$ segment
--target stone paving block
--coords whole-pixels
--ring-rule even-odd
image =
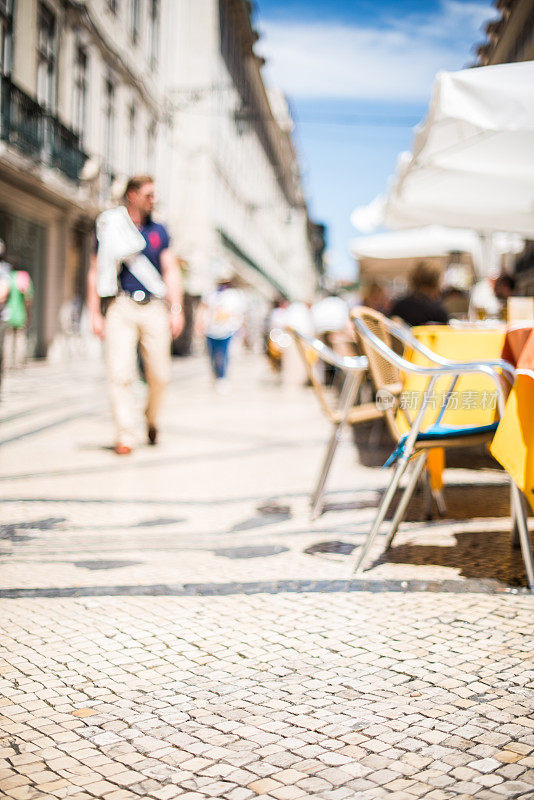
[[[299,798],[304,798],[310,796],[305,791],[295,786],[282,786],[282,787],[271,789],[269,793],[273,797],[277,798],[277,800],[299,800]]]
[[[490,788],[499,784],[505,780],[502,776],[495,774],[483,774],[476,777],[472,780],[482,786]]]
[[[127,790],[121,789],[116,789],[103,796],[108,800],[133,800],[133,798],[137,798],[137,795]],[[171,798],[177,796],[176,794],[172,795],[167,794],[162,796],[154,793],[154,797],[158,797],[158,800],[171,800]],[[156,790],[159,792],[167,791],[169,787],[162,787],[164,788]]]
[[[485,773],[491,772],[495,770],[501,766],[500,761],[496,759],[487,757],[487,758],[470,762],[468,763],[468,767],[480,772]]]
[[[45,794],[29,784],[11,789],[8,796],[16,800],[43,800],[46,796]]]
[[[254,792],[246,788],[242,787],[238,787],[227,792],[223,795],[230,800],[249,800],[251,798],[256,796]]]
[[[282,783],[271,778],[264,778],[253,781],[247,785],[247,788],[258,794],[270,793],[271,789],[282,787]]]
[[[507,592],[504,581],[465,579],[461,565],[397,563],[387,555],[356,580],[357,592],[340,587],[346,576],[346,556],[305,550],[337,540],[359,545],[370,509],[354,508],[354,495],[375,498],[388,476],[355,464],[350,442],[341,443],[330,485],[340,499],[340,509],[328,509],[319,524],[309,525],[307,498],[324,442],[309,435],[323,423],[305,388],[286,395],[273,387],[257,387],[244,361],[237,396],[215,405],[200,370],[182,388],[182,370],[196,369],[195,360],[174,362],[175,377],[158,450],[137,449],[120,492],[110,492],[119,467],[113,454],[93,444],[106,441],[108,421],[96,414],[86,426],[45,429],[5,448],[0,566],[1,586],[17,590],[18,598],[0,591],[0,635],[7,644],[0,667],[4,739],[0,739],[0,794],[10,800],[35,800],[34,775],[51,800],[67,788],[78,800],[157,800],[221,798],[235,800],[312,797],[322,800],[506,800],[532,792],[534,747],[530,635],[534,598],[521,592]],[[394,551],[428,540],[437,558],[457,554],[462,537],[473,537],[476,525],[445,519],[438,526],[407,522],[398,533]],[[53,405],[64,384],[85,404],[92,379],[84,371],[77,386],[60,370],[38,387],[31,365],[16,385]],[[508,521],[490,517],[479,548],[464,547],[469,568],[472,549],[486,552],[477,569],[485,570],[494,552],[508,554]],[[274,498],[291,509],[288,517],[261,515],[256,508]],[[496,473],[481,474],[470,491],[497,494]],[[10,399],[3,392],[2,414],[24,412],[24,393]],[[275,781],[274,792],[248,788],[267,780]],[[102,557],[101,570],[76,565],[96,561]],[[5,789],[4,782],[14,777],[20,782]],[[36,445],[41,463],[34,467]]]

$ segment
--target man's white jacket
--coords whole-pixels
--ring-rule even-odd
[[[117,207],[103,212],[96,218],[96,234],[98,242],[97,261],[97,292],[100,297],[114,297],[118,291],[118,275],[124,262],[130,271],[150,293],[158,297],[165,297],[166,287],[158,270],[142,252],[146,246],[146,242],[123,205]]]

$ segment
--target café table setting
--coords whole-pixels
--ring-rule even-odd
[[[486,443],[495,459],[501,464],[511,478],[511,502],[514,527],[512,542],[520,545],[530,588],[534,591],[534,564],[528,531],[524,495],[534,510],[534,324],[520,322],[507,325],[498,321],[490,321],[442,325],[426,325],[407,329],[383,317],[383,325],[393,337],[405,344],[402,356],[395,352],[370,329],[363,310],[352,314],[354,326],[362,342],[396,365],[403,377],[403,388],[398,400],[395,422],[402,435],[388,464],[397,463],[391,483],[387,490],[370,533],[355,559],[354,571],[361,568],[406,469],[409,477],[386,540],[386,548],[390,547],[415,486],[425,466],[438,501],[443,484],[444,448]]]

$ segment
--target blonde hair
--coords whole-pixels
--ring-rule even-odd
[[[124,191],[124,199],[126,199],[130,191],[136,191],[140,190],[143,186],[150,183],[154,183],[153,177],[149,175],[137,175],[129,178]]]

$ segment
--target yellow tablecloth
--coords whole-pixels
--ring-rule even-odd
[[[444,325],[430,325],[411,328],[413,335],[423,344],[437,354],[455,361],[466,361],[500,359],[505,339],[505,329],[503,325],[493,328],[454,328]],[[491,378],[480,374],[462,375],[456,385],[448,408],[443,419],[444,424],[459,425],[480,425],[491,424],[496,419],[495,386]],[[405,379],[401,401],[413,418],[415,415],[429,381],[427,377],[408,372]],[[447,376],[439,379],[433,393],[435,399],[425,414],[422,430],[434,422],[439,412],[443,396],[449,388],[451,377]],[[410,351],[405,355],[412,363],[423,366],[437,366],[417,352]],[[408,426],[399,414],[399,423],[405,431]]]
[[[412,327],[412,333],[419,341],[437,354],[455,361],[469,361],[495,359],[500,358],[505,339],[505,328],[503,324],[491,328],[469,327],[455,328],[444,324]],[[460,376],[441,422],[452,425],[484,425],[493,423],[497,416],[495,386],[491,378],[480,374]],[[400,409],[405,408],[412,420],[415,416],[429,382],[428,377],[408,373],[405,377]],[[422,431],[436,421],[444,396],[450,387],[451,375],[438,379],[422,425]],[[429,452],[428,465],[433,488],[442,488],[441,476],[444,466],[444,457],[442,448],[436,448]],[[405,355],[412,363],[423,366],[436,366],[420,354],[410,350]],[[397,423],[401,431],[407,431],[409,426],[402,410],[398,410]]]
[[[492,454],[502,465],[523,492],[534,511],[534,330],[532,326],[512,326],[508,331],[502,357],[511,362],[517,369],[516,381],[506,403],[505,411],[490,447]]]

